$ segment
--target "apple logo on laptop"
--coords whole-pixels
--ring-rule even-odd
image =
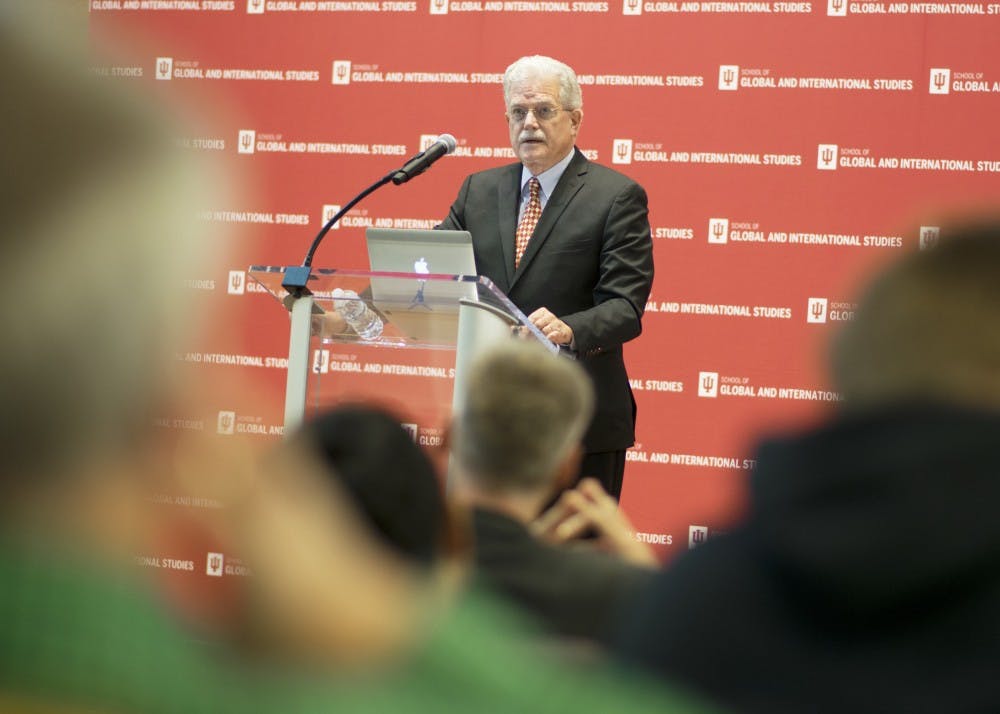
[[[429,267],[427,261],[422,257],[414,262],[414,272],[420,274],[429,274]]]

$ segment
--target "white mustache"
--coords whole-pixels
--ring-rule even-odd
[[[544,135],[540,134],[536,135],[532,134],[523,134],[519,136],[519,142],[529,141],[533,140],[540,141],[544,141]]]

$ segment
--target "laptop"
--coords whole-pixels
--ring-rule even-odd
[[[468,282],[378,277],[371,280],[372,303],[380,312],[412,339],[437,341],[457,332],[458,301],[462,298],[476,300],[477,284]],[[470,232],[465,231],[367,228],[366,239],[371,271],[414,274],[477,275]]]

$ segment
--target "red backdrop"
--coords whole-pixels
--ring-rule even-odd
[[[271,439],[280,430],[288,320],[275,303],[245,278],[248,264],[298,264],[324,214],[420,149],[422,138],[448,131],[458,138],[459,151],[404,188],[387,187],[356,208],[320,248],[315,265],[365,269],[364,226],[373,222],[429,228],[444,216],[465,174],[512,160],[498,78],[509,62],[525,53],[551,54],[576,68],[583,88],[585,116],[578,144],[591,158],[619,169],[643,184],[648,193],[657,272],[641,335],[625,353],[639,406],[638,442],[629,456],[622,502],[644,539],[656,543],[666,558],[731,524],[738,512],[757,437],[814,421],[836,400],[824,376],[823,353],[836,324],[850,318],[859,281],[881,263],[936,239],[938,209],[990,203],[1000,188],[1000,135],[994,130],[1000,104],[1000,5],[983,3],[562,1],[456,0],[221,1],[92,0],[90,17],[95,44],[104,48],[125,38],[129,45],[94,69],[179,100],[211,116],[210,129],[177,138],[191,152],[213,152],[233,164],[244,185],[232,202],[204,207],[204,220],[235,230],[241,248],[228,270],[192,275],[187,287],[226,312],[228,328],[205,333],[180,359],[223,378],[231,371],[252,379],[256,389],[219,393],[219,423],[167,421],[168,425],[222,432],[231,439]],[[179,555],[198,572],[218,572],[199,551]]]

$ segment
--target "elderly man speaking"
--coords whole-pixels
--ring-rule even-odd
[[[596,477],[615,498],[620,497],[626,449],[634,443],[635,406],[623,360],[622,344],[641,334],[641,319],[654,275],[646,193],[641,186],[624,175],[589,161],[574,145],[583,116],[581,91],[574,71],[562,62],[543,56],[529,56],[517,60],[505,71],[503,86],[510,140],[520,163],[478,172],[466,178],[441,228],[467,230],[472,234],[477,270],[501,288],[551,341],[574,350],[593,382],[596,395],[596,412],[584,439],[585,454],[579,475]]]

